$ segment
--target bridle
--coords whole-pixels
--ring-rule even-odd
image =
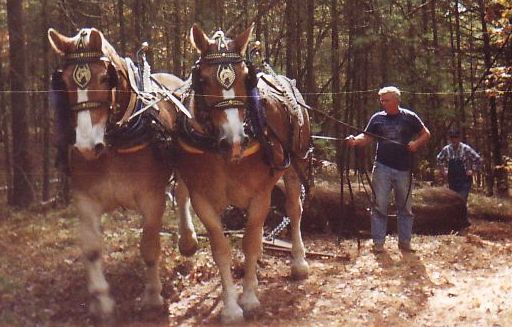
[[[91,80],[91,72],[89,64],[94,63],[106,63],[107,74],[109,79],[110,88],[112,95],[110,101],[87,101],[79,102],[69,106],[69,109],[73,112],[78,112],[86,110],[95,110],[106,106],[111,111],[116,109],[117,107],[115,94],[119,79],[117,71],[113,63],[102,52],[96,51],[88,51],[85,49],[84,40],[87,33],[81,33],[77,46],[77,51],[65,54],[61,68],[54,73],[54,78],[62,80],[62,73],[64,69],[70,66],[74,66],[72,75],[74,83],[81,89],[85,89]]]
[[[255,70],[251,61],[246,59],[239,53],[233,51],[227,50],[227,43],[222,31],[217,31],[213,37],[216,43],[217,47],[216,51],[211,51],[197,60],[192,69],[192,88],[196,97],[198,97],[198,102],[200,109],[204,111],[213,110],[225,110],[229,108],[246,108],[248,103],[239,99],[223,99],[208,106],[204,98],[208,95],[204,94],[202,88],[202,81],[200,75],[201,65],[217,66],[216,79],[220,86],[227,90],[229,90],[239,76],[237,76],[233,66],[243,62],[249,69],[246,84],[247,89],[255,88],[257,79]]]

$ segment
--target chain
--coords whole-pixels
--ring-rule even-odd
[[[289,225],[291,221],[290,218],[285,216],[281,222],[281,223],[276,226],[265,238],[266,241],[274,241],[274,240],[276,237],[278,235]]]

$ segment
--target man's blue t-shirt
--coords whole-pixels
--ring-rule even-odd
[[[384,139],[377,139],[377,146],[376,161],[397,170],[406,171],[412,169],[412,154],[407,149],[407,144],[423,129],[424,125],[420,118],[413,112],[407,109],[399,108],[400,113],[393,115],[389,115],[384,111],[380,111],[376,113],[371,117],[364,131],[401,143],[397,144]]]

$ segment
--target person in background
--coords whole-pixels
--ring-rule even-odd
[[[372,174],[372,184],[375,194],[375,201],[371,216],[371,230],[375,253],[383,252],[387,227],[388,216],[387,212],[391,191],[394,190],[395,202],[397,207],[398,247],[402,250],[412,252],[411,243],[413,223],[412,202],[412,155],[421,147],[426,144],[430,137],[430,133],[422,121],[414,112],[400,107],[401,92],[397,87],[389,86],[379,90],[380,103],[383,110],[376,113],[371,117],[363,133],[356,136],[350,135],[345,140],[349,146],[365,146],[376,139],[377,143],[376,156]]]
[[[437,162],[445,178],[447,177],[448,183],[448,187],[459,194],[464,200],[466,204],[466,209],[464,215],[464,220],[462,223],[462,227],[468,227],[470,224],[467,214],[467,201],[472,182],[472,176],[474,171],[480,170],[482,162],[481,158],[477,152],[467,144],[461,142],[460,130],[453,129],[448,132],[450,143],[444,147],[437,156]]]

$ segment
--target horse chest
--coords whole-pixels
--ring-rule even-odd
[[[178,169],[191,193],[192,198],[196,195],[218,205],[222,208],[227,205],[234,205],[245,209],[256,195],[270,191],[281,175],[279,172],[271,173],[270,167],[261,160],[261,156],[258,154],[237,163],[226,162],[221,156],[213,154],[205,154],[203,155],[182,155],[178,161]]]
[[[114,208],[120,206],[135,209],[138,202],[145,197],[150,197],[157,193],[164,193],[166,184],[170,176],[170,172],[163,164],[159,162],[152,156],[151,152],[127,155],[108,155],[96,161],[91,162],[80,160],[76,160],[72,172],[72,177],[73,189],[78,192],[85,194],[90,198],[102,203],[104,208]]]

